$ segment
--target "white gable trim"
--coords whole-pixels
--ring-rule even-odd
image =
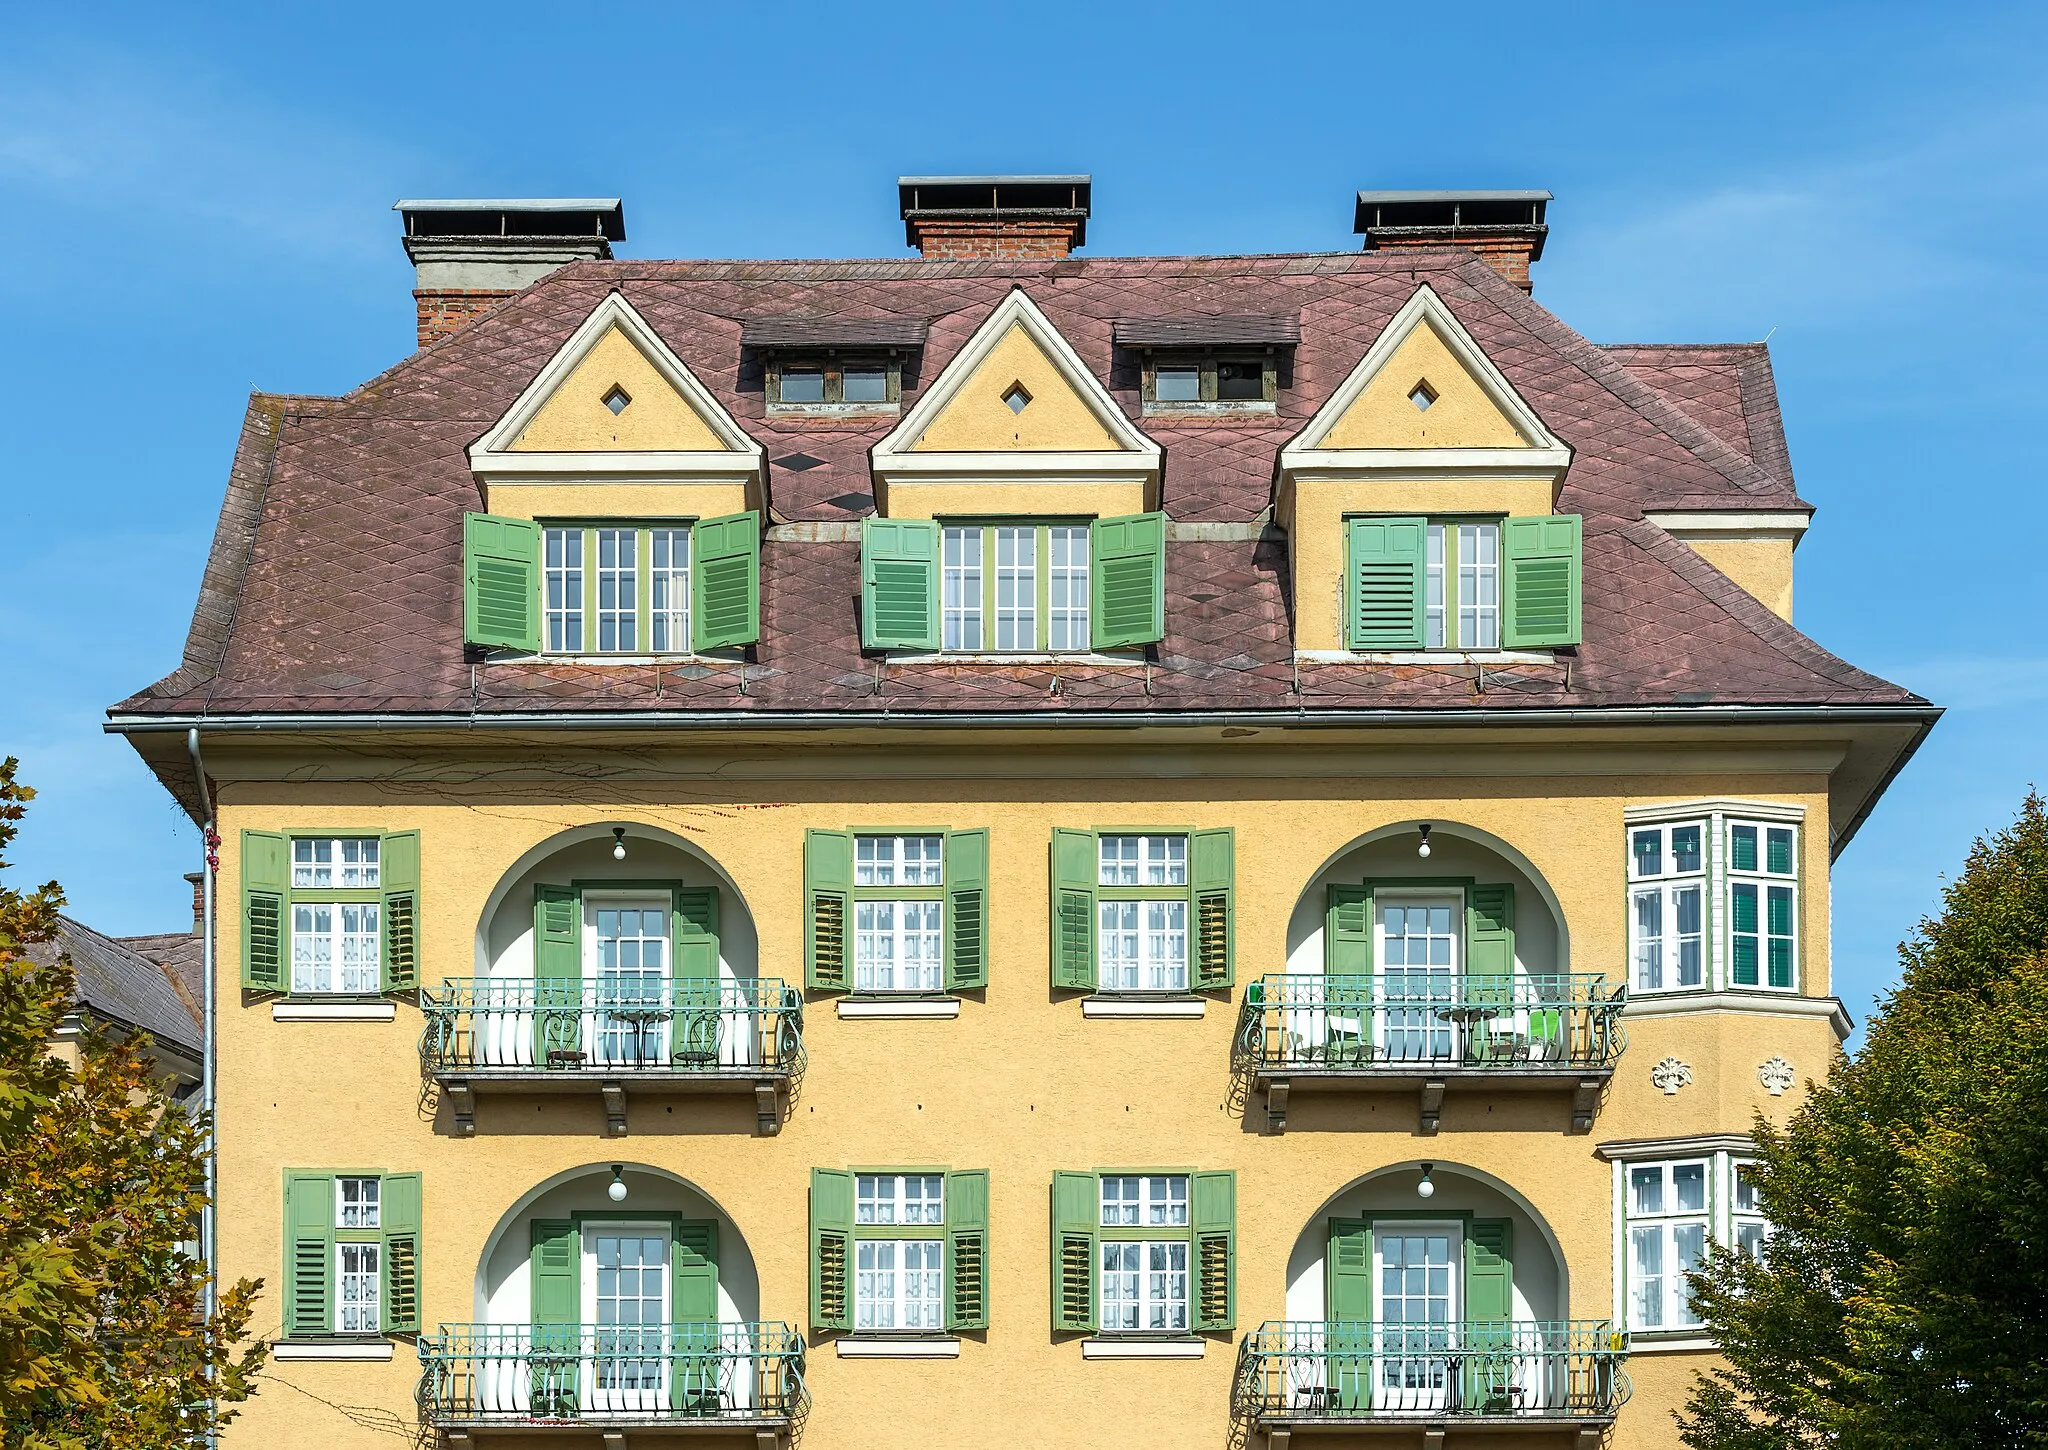
[[[1496,367],[1431,287],[1423,283],[1390,321],[1353,370],[1280,456],[1282,473],[1313,472],[1319,475],[1432,478],[1475,473],[1556,478],[1571,463],[1571,449],[1554,435]],[[1411,334],[1420,326],[1430,325],[1491,401],[1531,444],[1512,448],[1325,449],[1319,445]]]
[[[899,422],[871,451],[871,464],[878,486],[885,487],[891,478],[962,482],[1053,483],[1142,481],[1156,490],[1164,449],[1136,426],[1066,340],[1020,287],[1013,287]],[[1014,325],[1023,328],[1120,447],[1102,451],[911,451],[917,441]]]
[[[765,477],[765,451],[696,377],[637,310],[618,291],[608,294],[554,355],[502,417],[468,450],[472,472],[486,482],[583,482],[760,480]],[[637,452],[513,452],[511,446],[564,382],[602,338],[616,326],[727,446],[720,450]]]

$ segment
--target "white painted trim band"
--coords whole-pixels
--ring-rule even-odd
[[[327,1003],[308,1001],[283,1001],[272,1004],[272,1021],[285,1022],[388,1022],[395,1019],[396,1011],[394,1003]]]
[[[1796,804],[1727,798],[1711,798],[1665,803],[1635,805],[1624,809],[1624,824],[1652,824],[1716,813],[1740,818],[1803,824],[1807,814],[1806,807]]]
[[[1677,536],[1708,531],[1741,535],[1757,534],[1772,535],[1782,534],[1801,535],[1811,524],[1811,511],[1792,510],[1690,511],[1646,510],[1644,519]]]
[[[1083,1016],[1089,1018],[1159,1019],[1198,1019],[1205,1016],[1207,1003],[1203,1000],[1122,998],[1093,996],[1082,1000]]]
[[[877,1339],[843,1338],[836,1341],[836,1353],[839,1358],[918,1359],[957,1359],[960,1353],[960,1340],[949,1337],[941,1339]]]
[[[1855,1024],[1838,997],[1815,998],[1761,991],[1680,992],[1667,995],[1631,995],[1621,1014],[1628,1018],[1655,1018],[1726,1012],[1795,1018],[1828,1018],[1839,1041],[1846,1039]]]
[[[347,1361],[388,1362],[394,1358],[394,1347],[390,1340],[354,1341],[305,1341],[275,1340],[271,1346],[271,1358],[278,1361],[335,1362]]]
[[[1163,1339],[1159,1340],[1098,1338],[1082,1340],[1082,1355],[1086,1360],[1134,1359],[1201,1359],[1205,1356],[1206,1342],[1202,1340]]]
[[[1295,659],[1303,663],[1340,663],[1448,664],[1463,663],[1486,664],[1555,664],[1555,651],[1476,651],[1454,650],[1380,652],[1362,652],[1347,650],[1296,650]]]
[[[895,1001],[870,999],[850,1000],[842,998],[836,1004],[837,1016],[842,1019],[949,1019],[959,1017],[961,1003],[956,999],[935,1000],[925,999],[910,999]]]

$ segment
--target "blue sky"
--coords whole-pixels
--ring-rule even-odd
[[[1838,865],[1833,913],[1838,989],[1860,1020],[1896,975],[1895,951],[1980,831],[2005,821],[2048,762],[2041,523],[2048,321],[2041,239],[2048,231],[2048,7],[1983,5],[939,6],[397,6],[0,6],[0,487],[10,559],[0,605],[0,745],[41,793],[10,880],[62,879],[79,914],[105,929],[139,933],[182,921],[196,836],[124,744],[99,733],[104,707],[175,666],[247,391],[343,392],[411,349],[410,275],[389,203],[406,195],[622,195],[632,256],[900,256],[895,174],[1082,170],[1096,177],[1093,253],[1351,250],[1350,194],[1359,187],[1546,186],[1557,194],[1536,297],[1595,341],[1771,340],[1800,488],[1820,513],[1798,556],[1797,622],[1828,647],[1945,703],[1951,712]]]

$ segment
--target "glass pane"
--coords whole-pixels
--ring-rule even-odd
[[[1664,1212],[1664,1173],[1661,1166],[1635,1167],[1630,1170],[1631,1198],[1631,1213],[1637,1215],[1654,1215]]]
[[[1663,986],[1663,889],[1655,887],[1634,893],[1636,941],[1635,984],[1639,990],[1660,990]]]
[[[1663,874],[1662,829],[1652,828],[1632,832],[1632,858],[1634,872],[1638,878],[1654,877]]]
[[[1743,871],[1755,871],[1758,867],[1758,829],[1752,825],[1735,825],[1730,827],[1730,865],[1732,869]]]
[[[817,368],[796,368],[784,367],[781,372],[780,401],[787,403],[799,403],[820,402],[824,401],[824,376],[822,370]]]
[[[1425,646],[1432,649],[1444,648],[1446,644],[1445,595],[1445,551],[1444,526],[1433,524],[1426,527],[1425,609]]]
[[[1766,832],[1767,842],[1766,869],[1773,874],[1791,874],[1794,868],[1792,847],[1793,833],[1789,828],[1771,828]]]
[[[1702,827],[1696,824],[1672,827],[1670,831],[1671,842],[1672,868],[1676,873],[1693,873],[1702,870],[1701,846],[1702,842]]]
[[[1704,1212],[1706,1208],[1707,1169],[1704,1163],[1675,1164],[1671,1170],[1675,1209],[1680,1212]]]
[[[1155,373],[1155,400],[1165,402],[1198,401],[1200,397],[1200,368],[1193,366],[1160,366]]]
[[[1224,400],[1262,400],[1264,396],[1264,363],[1260,361],[1220,361],[1218,365],[1218,398]]]
[[[982,560],[984,531],[979,528],[948,528],[943,531],[942,596],[942,645],[947,650],[978,651],[983,648],[983,585]]]
[[[849,367],[842,373],[842,399],[847,402],[885,402],[887,397],[887,371],[880,367]]]

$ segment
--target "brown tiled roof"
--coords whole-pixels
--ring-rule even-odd
[[[1710,362],[1593,346],[1463,249],[1291,256],[1065,259],[1055,262],[598,262],[570,265],[340,399],[253,398],[184,666],[116,709],[144,713],[718,710],[1066,711],[1782,704],[1922,704],[1914,695],[1835,659],[1642,516],[1655,507],[1797,507],[1774,407],[1750,396],[1770,380],[1761,352]],[[1012,286],[1022,286],[1164,452],[1163,508],[1174,522],[1238,526],[1168,543],[1166,638],[1145,664],[887,663],[862,653],[857,640],[858,546],[842,527],[872,509],[868,454],[888,420],[766,417],[760,373],[739,346],[750,319],[847,314],[929,320],[921,365],[903,380],[907,407]],[[621,291],[768,453],[770,527],[763,548],[763,637],[746,664],[500,663],[466,655],[461,637],[461,514],[482,504],[464,455],[610,290]],[[1551,662],[1510,665],[1295,663],[1288,616],[1285,542],[1256,526],[1271,505],[1277,453],[1348,374],[1398,308],[1427,280],[1548,426],[1575,449],[1559,508],[1585,515],[1584,643]],[[1136,369],[1121,366],[1111,342],[1119,318],[1251,314],[1300,317],[1301,339],[1274,416],[1141,419]]]
[[[1606,344],[1602,350],[1684,412],[1789,489],[1793,480],[1775,382],[1767,346],[1763,344]]]
[[[146,1031],[161,1043],[196,1055],[200,1049],[200,1020],[167,968],[125,941],[105,935],[68,916],[59,913],[57,934],[51,941],[32,944],[26,951],[31,960],[48,963],[61,954],[70,956],[75,975],[74,1001],[98,1016],[128,1028]]]

